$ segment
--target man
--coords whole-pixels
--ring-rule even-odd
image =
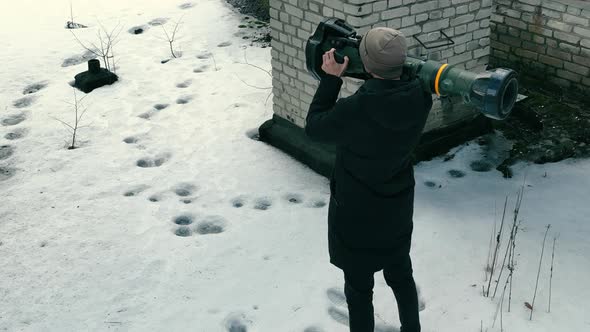
[[[333,49],[324,54],[322,69],[326,75],[322,78],[309,110],[305,131],[311,139],[337,145],[337,156],[330,183],[331,195],[328,220],[328,231],[330,262],[343,270],[345,279],[345,293],[349,310],[350,332],[374,332],[374,314],[372,301],[375,272],[382,270],[387,283],[392,289],[397,301],[402,332],[420,332],[418,301],[410,257],[410,248],[413,225],[414,181],[412,153],[419,141],[432,104],[432,96],[424,92],[418,79],[408,80],[400,79],[407,52],[406,40],[401,32],[387,28],[375,28],[367,33],[362,40],[359,49],[365,69],[374,77],[365,82],[354,95],[337,101],[342,82],[340,77],[346,70],[349,59],[340,64],[335,61]]]

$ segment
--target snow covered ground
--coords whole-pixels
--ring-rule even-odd
[[[124,28],[117,49],[119,83],[93,91],[84,101],[88,109],[80,135],[82,147],[73,151],[64,148],[69,134],[55,118],[72,122],[73,90],[68,84],[86,65],[62,67],[63,60],[84,54],[69,31],[63,28],[69,16],[69,0],[4,2],[0,14],[0,60],[0,124],[0,331],[143,331],[262,332],[277,331],[318,332],[347,331],[342,274],[328,263],[326,233],[328,181],[274,148],[252,139],[255,128],[272,115],[271,101],[265,104],[269,91],[248,86],[270,87],[271,79],[264,71],[243,64],[245,55],[250,63],[270,70],[270,50],[251,46],[236,33],[243,19],[221,0],[193,0],[192,6],[173,1],[122,0],[73,0],[76,22],[90,25],[89,30],[75,30],[81,40],[94,41],[98,22],[113,28],[119,21]],[[503,312],[504,331],[590,331],[589,301],[590,252],[589,159],[546,165],[517,165],[514,179],[503,179],[498,171],[473,172],[470,164],[494,153],[474,142],[456,149],[456,158],[446,162],[441,158],[418,164],[413,253],[415,273],[425,307],[421,314],[425,332],[500,330],[500,320],[491,328],[498,302],[481,296],[491,230],[507,194],[512,205],[526,173],[527,184],[521,215],[523,228],[519,234],[511,313]],[[378,273],[375,294],[378,332],[399,331],[394,298]],[[170,55],[160,27],[147,24],[157,18],[181,19],[181,58],[162,64]],[[543,262],[533,322],[523,302],[532,302],[545,225],[552,224]],[[558,233],[551,313],[547,313],[551,244]],[[138,25],[147,29],[135,36],[126,31]]]

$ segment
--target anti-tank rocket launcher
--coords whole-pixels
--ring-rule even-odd
[[[505,68],[500,68],[480,73],[471,72],[443,63],[408,56],[404,65],[402,79],[419,78],[425,91],[440,96],[460,96],[465,104],[473,106],[487,117],[500,120],[505,119],[511,112],[515,104],[518,94],[518,84],[516,71]],[[349,65],[343,76],[361,79],[368,79],[372,77],[366,72],[359,53],[359,47],[362,36],[358,35],[354,29],[342,20],[334,18],[329,18],[321,22],[314,33],[309,39],[306,46],[306,65],[310,73],[318,80],[325,74],[322,70],[322,55],[334,47],[336,62],[343,63],[345,55],[349,57]]]

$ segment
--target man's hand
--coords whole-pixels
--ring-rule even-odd
[[[349,63],[349,59],[346,55],[344,58],[344,63],[342,64],[337,63],[334,56],[335,49],[333,47],[331,50],[326,52],[323,56],[323,63],[321,69],[327,74],[339,77],[345,72]]]

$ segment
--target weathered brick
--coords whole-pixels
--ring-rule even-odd
[[[559,31],[555,31],[554,34],[554,38],[555,38],[559,40],[565,41],[572,44],[577,44],[581,39],[582,38],[578,36],[570,33],[566,33]]]
[[[280,10],[283,4],[283,1],[281,0],[269,0],[269,3],[270,7]]]
[[[427,13],[423,13],[416,16],[416,22],[419,23],[426,21],[429,19],[429,15]]]
[[[522,14],[521,11],[516,10],[506,7],[500,6],[497,11],[498,15],[499,14],[513,18],[520,19]]]
[[[572,63],[568,62],[565,62],[564,65],[565,69],[572,72],[577,73],[583,76],[588,76],[590,73],[590,68]]]
[[[522,58],[531,59],[537,61],[539,56],[539,54],[538,53],[527,50],[521,49],[517,49],[515,52],[515,54]]]
[[[492,13],[492,8],[481,8],[478,12],[475,18],[477,20],[483,19],[486,18],[490,18]]]
[[[358,5],[344,4],[343,11],[344,13],[349,14],[360,16],[366,15],[372,13],[373,11],[373,5],[372,3],[370,4],[362,5]]]
[[[545,42],[545,38],[541,36],[537,35],[533,35],[533,41],[536,43],[540,44],[544,44]]]
[[[545,64],[558,68],[563,68],[563,60],[559,59],[544,55],[539,55],[539,57],[538,61]]]
[[[269,10],[269,14],[270,18],[277,20],[279,19],[279,12],[278,10],[274,8],[270,8]]]
[[[446,18],[454,16],[456,13],[456,9],[452,7],[450,8],[448,8],[444,9],[443,14],[443,18]]]
[[[568,6],[567,11],[567,13],[573,15],[577,16],[581,15],[582,11],[581,9],[572,6]]]
[[[557,77],[549,77],[549,81],[559,86],[564,88],[568,88],[571,86],[571,82],[568,80]]]
[[[464,53],[467,49],[466,44],[462,44],[454,47],[454,50],[455,54],[460,54]]]
[[[585,56],[580,56],[574,55],[573,58],[573,62],[577,64],[583,65],[589,67],[590,67],[590,58]]]
[[[490,26],[490,20],[488,19],[484,19],[480,21],[480,28],[489,28]]]
[[[455,27],[454,32],[455,35],[459,35],[464,34],[467,32],[467,25],[463,25]]]
[[[557,2],[544,0],[542,3],[542,7],[554,10],[560,12],[565,12],[566,10],[566,5]]]
[[[393,9],[382,12],[381,15],[382,20],[387,20],[408,15],[410,12],[409,8],[405,7],[400,7],[402,8]]]
[[[484,38],[479,39],[479,44],[481,47],[485,47],[490,45],[490,38],[488,37]]]
[[[477,40],[478,39],[483,38],[490,35],[490,30],[488,29],[481,29],[473,32],[473,38]]]
[[[422,28],[420,26],[416,25],[408,27],[407,27],[400,29],[401,32],[407,37],[409,37],[418,34],[422,32]]]
[[[553,37],[553,30],[530,24],[528,28],[528,31],[536,34],[542,35],[548,37]]]
[[[545,45],[541,45],[527,41],[523,41],[522,44],[522,48],[531,51],[541,54],[545,54],[546,52],[546,47]]]
[[[582,47],[590,49],[590,39],[585,39],[581,40],[580,44]]]
[[[497,58],[504,59],[508,59],[508,53],[496,49],[492,49],[492,55]]]
[[[477,40],[473,40],[466,44],[468,52],[479,48],[479,41]]]
[[[554,48],[558,48],[558,42],[556,40],[552,39],[546,38],[546,46]]]
[[[468,15],[463,15],[455,18],[450,21],[451,26],[455,26],[468,23],[473,21],[475,17],[475,15],[473,14],[466,14]]]
[[[384,0],[382,1],[380,1],[373,3],[373,10],[374,12],[378,12],[383,11],[388,8],[388,1]]]
[[[464,5],[462,6],[458,6],[456,9],[457,16],[458,15],[462,15],[468,13],[469,11],[468,5]]]
[[[566,23],[574,25],[580,25],[586,27],[589,25],[589,19],[576,16],[568,14],[563,14],[563,21]]]
[[[334,9],[331,8],[327,6],[324,6],[322,10],[322,14],[326,17],[333,17],[334,15]]]
[[[434,20],[441,19],[443,16],[443,11],[441,10],[438,10],[430,12],[429,18],[432,20]]]
[[[444,19],[436,21],[430,21],[424,24],[422,28],[422,32],[425,33],[436,31],[449,27],[449,19],[447,18],[448,19]]]
[[[489,47],[479,48],[474,50],[473,54],[474,58],[478,58],[482,57],[487,56],[490,54],[490,47],[488,46]]]
[[[512,6],[514,7],[512,8],[519,10],[523,12],[527,12],[532,13],[536,11],[538,7],[525,4],[518,2],[514,2]]]
[[[544,8],[542,11],[542,15],[556,20],[562,20],[562,13],[548,9]]]
[[[473,2],[469,4],[469,10],[470,12],[475,11],[479,9],[480,9],[481,5],[480,2]]]
[[[513,37],[517,37],[516,38],[520,37],[521,30],[516,28],[509,27],[508,30],[508,34]]]
[[[582,79],[582,84],[583,84],[588,87],[590,87],[590,77],[586,77]]]
[[[406,27],[412,25],[416,23],[416,16],[405,16],[404,18],[403,16],[401,23],[401,27]]]
[[[361,17],[351,15],[347,16],[347,22],[354,27],[359,27],[364,26],[371,25],[379,21],[379,13],[375,13],[370,15]]]
[[[470,0],[451,0],[452,5],[456,5],[466,3],[472,1]]]
[[[334,13],[334,17],[344,20],[346,20],[347,15],[343,12],[335,10]]]
[[[573,30],[576,33],[581,36],[586,38],[590,38],[590,29],[587,29],[579,27],[574,27]]]
[[[427,1],[429,2],[418,3],[411,6],[411,11],[412,15],[425,12],[429,12],[431,11],[439,8],[439,2],[437,1]]]
[[[309,5],[309,10],[314,12],[316,13],[320,13],[320,8],[318,4],[310,2]]]
[[[279,31],[283,31],[283,25],[280,21],[271,18],[270,23],[270,27],[275,30]]]
[[[305,12],[305,20],[312,23],[312,24],[316,25],[323,20],[323,17],[319,15],[315,14],[311,12]]]
[[[528,29],[527,28],[527,24],[521,20],[510,18],[506,17],[508,18],[505,18],[505,24],[508,24],[506,25],[514,27],[524,30]]]
[[[388,8],[393,8],[397,7],[402,6],[403,2],[402,0],[389,0],[388,4]]]
[[[448,59],[448,64],[453,65],[455,65],[461,63],[466,62],[473,59],[471,52],[465,52],[465,53],[458,55],[452,57]]]
[[[534,36],[530,33],[525,31],[522,31],[520,37],[523,41],[530,41],[532,40],[532,36]]]
[[[303,18],[304,17],[304,13],[303,10],[300,9],[291,5],[286,4],[284,5],[285,11],[285,12],[289,14],[299,18]]]
[[[557,76],[568,80],[576,83],[581,82],[582,76],[565,70],[557,70]]]
[[[400,29],[402,27],[401,18],[395,18],[397,19],[390,20],[386,22],[386,26],[390,28],[396,29]],[[411,26],[413,25],[408,25]],[[409,46],[409,43],[408,44]]]
[[[540,0],[519,0],[519,1],[524,3],[527,4],[534,6],[537,6],[541,5],[542,1]]]
[[[547,22],[547,26],[553,29],[555,29],[567,32],[571,32],[572,30],[572,26],[566,23],[559,21],[551,19],[550,18]]]
[[[496,13],[492,13],[491,18],[491,20],[492,22],[501,23],[499,24],[504,23],[504,16],[500,15]]]
[[[340,0],[322,0],[324,4],[324,5],[329,6],[329,7],[335,9],[333,10],[343,11],[344,5],[344,1]],[[362,3],[350,3],[353,4],[364,4]]]
[[[468,32],[472,32],[478,29],[479,29],[479,22],[472,22],[467,25],[467,30]]]
[[[549,55],[553,57],[568,61],[570,61],[572,60],[572,56],[570,53],[566,52],[563,51],[557,48],[549,47],[547,49],[547,55]]]
[[[501,42],[514,47],[520,47],[522,43],[520,39],[509,36],[502,35],[498,37]]]

